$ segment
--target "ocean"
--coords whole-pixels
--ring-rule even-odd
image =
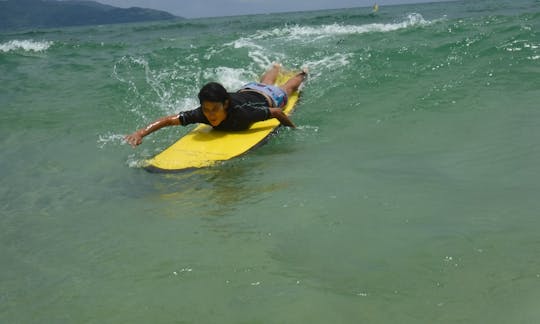
[[[380,7],[374,15],[369,8],[183,20],[177,21],[4,32],[0,34],[0,177],[0,323],[540,323],[540,34],[540,0],[480,0]],[[160,117],[197,107],[197,90],[208,81],[222,82],[231,91],[258,77],[276,60],[292,71],[308,66],[310,73],[293,117],[298,129],[281,128],[266,144],[239,158],[205,169],[173,174],[148,173],[140,165],[188,132],[192,127],[171,127],[150,135],[136,150],[125,144],[122,137]]]

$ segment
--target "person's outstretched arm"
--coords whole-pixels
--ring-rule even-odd
[[[289,117],[283,112],[281,108],[270,108],[271,117],[274,118],[278,119],[281,123],[282,124],[289,127],[296,128],[295,124],[291,121]]]
[[[163,117],[153,122],[146,127],[136,131],[130,135],[126,135],[124,139],[134,148],[142,143],[142,139],[146,136],[164,127],[168,126],[181,125],[178,115],[172,115],[170,116]]]

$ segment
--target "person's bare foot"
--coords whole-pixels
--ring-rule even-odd
[[[297,75],[301,75],[304,79],[304,80],[308,77],[309,73],[309,69],[307,67],[303,67],[301,70],[301,72]]]
[[[271,70],[274,70],[279,72],[280,70],[281,72],[282,67],[281,63],[275,62],[273,62],[272,65]]]

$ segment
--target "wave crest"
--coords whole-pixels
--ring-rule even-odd
[[[53,41],[45,41],[23,40],[12,40],[5,43],[0,43],[0,52],[4,52],[4,53],[12,51],[22,50],[28,52],[41,52],[45,51],[53,45]]]
[[[295,39],[302,39],[309,37],[313,39],[317,39],[325,37],[353,34],[359,34],[375,32],[389,32],[401,29],[417,26],[422,26],[429,25],[431,22],[424,19],[422,15],[417,13],[410,13],[405,20],[395,23],[377,23],[358,25],[345,25],[340,23],[336,23],[318,26],[302,26],[298,25],[290,26],[286,26],[282,28],[277,28],[270,30],[260,31],[253,37],[256,39],[263,39],[275,37],[289,37]]]

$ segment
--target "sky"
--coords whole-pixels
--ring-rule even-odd
[[[428,2],[434,2],[438,0],[326,0],[297,0],[293,1],[289,0],[94,0],[98,2],[122,8],[135,7],[139,7],[155,9],[166,11],[178,16],[189,18],[209,17],[269,13],[297,11],[304,11],[359,7],[370,7],[377,3],[381,6],[393,4],[398,4]]]

